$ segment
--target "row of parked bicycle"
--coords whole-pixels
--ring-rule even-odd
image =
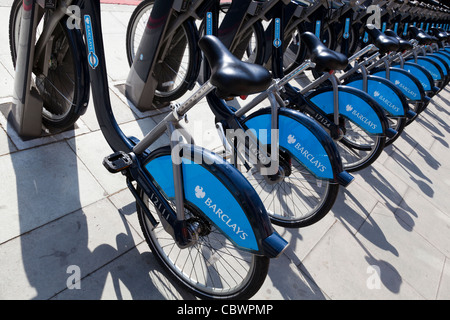
[[[100,31],[96,30],[97,4],[84,4],[86,54],[97,116],[104,134],[114,152],[104,160],[105,167],[112,173],[122,172],[127,178],[127,185],[136,199],[140,224],[148,244],[159,261],[180,284],[202,298],[249,298],[259,290],[267,274],[269,259],[279,256],[287,247],[287,242],[273,230],[271,223],[290,228],[306,227],[322,219],[333,207],[340,187],[347,187],[354,179],[351,173],[367,167],[377,160],[385,147],[395,142],[405,128],[425,110],[432,98],[445,88],[450,79],[449,8],[408,1],[350,1],[244,0],[229,2],[213,0],[145,0],[137,6],[130,19],[126,40],[128,57],[131,68],[126,85],[126,97],[140,110],[150,110],[169,103],[173,110],[143,139],[127,138],[116,124],[104,93],[96,84],[105,74],[99,37]],[[193,138],[181,126],[185,114],[205,97],[215,118],[215,123],[225,151],[222,157],[193,146]],[[43,115],[48,126],[64,128],[78,118],[72,103],[65,105],[52,103],[56,98],[49,96]],[[167,130],[171,138],[170,146],[150,152],[148,148]],[[21,0],[14,2],[10,24],[15,35]],[[300,84],[297,78],[308,70],[312,70],[311,82]],[[71,39],[71,33],[63,26],[57,36]],[[59,55],[51,66],[69,64]],[[183,103],[171,103],[187,93],[190,97]],[[64,45],[56,36],[51,45]],[[42,85],[51,80],[47,73]],[[86,86],[78,82],[78,90]],[[56,73],[57,67],[46,71]],[[269,107],[260,106],[268,100]]]
[[[357,1],[248,1],[221,2],[219,12],[206,11],[205,15],[197,14],[202,1],[191,1],[191,5],[173,19],[183,26],[177,34],[168,36],[167,41],[173,43],[164,51],[171,52],[160,59],[152,74],[158,81],[153,104],[176,99],[183,95],[199,78],[202,69],[191,65],[200,64],[202,53],[195,50],[197,37],[187,35],[197,28],[190,19],[204,17],[199,27],[199,35],[214,34],[213,17],[219,21],[216,33],[221,41],[215,46],[224,46],[232,52],[237,59],[266,66],[276,81],[271,83],[269,75],[255,75],[255,71],[245,69],[230,57],[223,57],[223,51],[204,49],[201,43],[214,40],[200,40],[200,46],[213,69],[212,84],[217,87],[215,96],[208,96],[208,103],[215,116],[216,124],[229,159],[241,171],[260,197],[273,223],[285,227],[305,227],[317,222],[331,210],[338,194],[339,187],[345,187],[354,179],[348,172],[356,172],[372,164],[386,147],[398,139],[405,127],[411,123],[425,110],[431,99],[447,85],[449,80],[450,48],[446,48],[449,11],[424,4],[405,1],[366,1],[363,5]],[[131,67],[140,54],[139,45],[156,1],[146,0],[138,6],[131,17],[127,34],[127,53]],[[269,149],[266,154],[255,152],[253,143],[261,142],[260,130],[278,130],[278,136],[272,141],[274,133],[265,138]],[[240,143],[225,135],[226,130],[250,129],[258,133],[244,143],[244,138],[237,139]],[[277,170],[268,174],[262,173],[264,159],[272,159],[275,151],[278,157]],[[305,70],[313,70],[314,79],[302,89],[295,80]],[[251,103],[238,98],[264,90]],[[270,107],[251,113],[267,97],[270,102]],[[247,71],[251,76],[242,81],[242,73]],[[280,149],[270,149],[276,143]],[[180,52],[180,41],[184,50]]]
[[[346,172],[354,172],[365,168],[376,160],[385,146],[392,144],[407,126],[426,108],[432,97],[445,87],[449,80],[450,50],[445,47],[448,26],[445,22],[448,12],[417,3],[412,4],[405,1],[368,1],[363,5],[356,1],[315,1],[308,3],[297,1],[236,1],[220,3],[218,36],[222,44],[239,59],[266,66],[277,80],[253,102],[237,110],[227,107],[225,114],[223,99],[242,96],[260,91],[261,85],[254,87],[255,77],[236,83],[232,77],[243,70],[231,70],[210,80],[218,87],[216,96],[208,99],[226,150],[236,158],[234,163],[238,163],[240,152],[233,152],[234,147],[227,140],[224,133],[227,129],[236,129],[229,117],[242,122],[242,127],[257,130],[279,129],[280,167],[279,173],[269,177],[258,174],[259,167],[251,171],[244,161],[242,171],[264,199],[274,222],[289,227],[301,227],[316,222],[329,211],[337,195],[337,182],[345,186],[353,179]],[[196,26],[187,24],[194,17],[201,18],[200,10],[205,1],[193,1],[175,19],[180,26],[178,31],[166,37],[171,43],[162,41],[166,60],[159,59],[152,76],[159,81],[152,104],[173,100],[184,94],[199,79],[201,52],[196,52],[196,37],[187,35],[195,32]],[[154,0],[145,0],[137,7],[130,20],[127,35],[127,51],[131,67],[136,56],[136,52],[155,4]],[[243,120],[237,120],[271,94],[274,99],[271,107],[247,117]],[[306,135],[297,128],[309,126],[309,131],[325,129],[330,141],[313,133],[316,137],[305,142],[295,139]],[[297,88],[293,82],[299,74],[312,68],[315,79],[303,88]],[[370,24],[359,25],[375,11],[381,30]],[[295,129],[284,119],[295,116],[301,124]],[[207,61],[225,59],[214,52],[206,52]],[[266,115],[279,114],[278,124],[273,124]],[[201,35],[207,29],[208,17],[199,27]],[[325,145],[337,145],[337,150],[330,150]],[[226,77],[226,88],[219,87]],[[348,59],[344,52],[353,53]],[[225,104],[236,106],[228,100]],[[375,6],[373,12],[366,9]],[[287,153],[299,154],[293,157]],[[322,154],[328,161],[317,155]]]

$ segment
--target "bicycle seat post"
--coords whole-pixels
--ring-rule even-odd
[[[339,126],[339,90],[338,85],[339,87],[339,81],[334,72],[329,72],[330,75],[329,80],[331,81],[333,90],[333,101],[334,119],[334,123]]]
[[[363,90],[364,92],[368,92],[368,73],[367,69],[364,65],[360,65],[359,68],[359,69],[361,72],[363,80]]]

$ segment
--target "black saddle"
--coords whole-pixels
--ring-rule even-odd
[[[441,29],[435,28],[431,28],[431,31],[434,36],[440,41],[444,41],[448,39],[449,36],[448,33]]]
[[[301,34],[301,39],[305,44],[308,50],[310,60],[317,65],[315,68],[317,72],[328,72],[334,70],[344,70],[348,65],[348,58],[344,55],[338,52],[332,50],[328,48],[322,43],[320,39],[310,32],[305,32]]]
[[[259,65],[243,62],[234,56],[216,36],[208,35],[201,38],[199,42],[199,46],[209,63],[211,70],[210,83],[216,87],[216,93],[218,97],[223,99],[236,96],[247,95],[264,91],[272,84],[272,77],[269,71],[263,67]]]
[[[373,44],[378,48],[380,53],[383,54],[390,52],[395,52],[399,50],[400,50],[400,43],[395,37],[389,36],[377,29],[374,25],[368,24],[364,27],[366,31],[372,39],[373,40]]]
[[[396,34],[393,30],[387,29],[384,33],[388,36],[396,38],[399,42],[399,51],[403,51],[401,52],[407,51],[413,49],[413,45],[408,41],[403,39]]]
[[[408,32],[412,35],[412,37],[418,41],[420,45],[428,45],[433,43],[437,39],[431,36],[426,33],[421,29],[414,26],[412,26],[408,28]]]

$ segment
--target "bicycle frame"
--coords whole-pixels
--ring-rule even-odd
[[[339,80],[333,72],[327,73],[300,90],[291,86],[288,82],[292,80],[300,73],[309,66],[308,62],[303,63],[289,74],[285,76],[283,70],[283,50],[282,46],[272,46],[273,67],[272,69],[275,77],[280,79],[285,88],[285,92],[282,96],[291,102],[291,107],[296,107],[301,108],[300,111],[304,112],[318,121],[325,129],[329,131],[331,136],[334,140],[338,140],[342,137],[342,133],[339,127],[340,114],[339,107],[339,88],[340,84]],[[332,109],[333,119],[329,119],[326,113],[308,99],[305,99],[305,94],[311,90],[319,86],[327,80],[331,81],[333,94],[333,105]],[[283,8],[279,6],[278,11],[274,12],[275,17],[279,17],[281,25],[283,25],[284,15]],[[388,128],[384,133],[389,137],[393,137],[395,134],[392,129]],[[280,30],[282,40],[284,37],[283,30]],[[386,123],[380,126],[386,126]]]
[[[268,161],[265,159],[271,159],[271,169],[275,168],[275,174],[278,170],[279,162],[279,146],[289,148],[281,142],[280,132],[284,129],[280,123],[280,116],[286,116],[291,110],[282,108],[287,106],[287,102],[283,100],[280,94],[284,87],[291,78],[286,77],[280,81],[276,81],[265,91],[258,94],[252,100],[236,111],[232,110],[225,102],[212,95],[207,96],[210,107],[216,118],[216,125],[223,142],[226,151],[233,151],[234,163],[236,163],[238,156],[248,170],[247,160],[237,149],[236,142],[239,141],[245,144],[245,154],[250,154],[253,158],[257,160],[257,165],[263,170]],[[324,178],[347,187],[354,178],[345,171],[342,171],[342,163],[338,162],[327,164],[327,168],[334,168],[334,171],[322,172],[314,171],[315,168],[304,165],[317,177]],[[248,126],[245,115],[266,99],[270,101],[270,111],[259,110],[266,114],[270,115],[270,124],[266,123],[258,123],[258,127]],[[270,143],[271,145],[270,156],[263,150],[257,148],[261,143],[257,132],[252,133],[253,130],[259,131],[264,130],[270,131]],[[317,129],[315,122],[307,123],[310,119],[301,114],[293,113],[293,116],[297,116],[297,126],[299,131],[303,126],[309,130],[309,126],[314,127],[312,130]],[[314,65],[312,62],[308,61],[289,75],[293,77]],[[235,137],[226,135],[226,130],[230,130],[237,131],[246,131],[245,134],[238,135],[234,141]],[[317,139],[323,139],[319,134],[314,139],[315,144]],[[268,174],[261,169],[261,175]],[[255,112],[249,116],[250,118],[259,112]],[[248,142],[245,138],[249,138]],[[299,161],[303,161],[300,157]]]

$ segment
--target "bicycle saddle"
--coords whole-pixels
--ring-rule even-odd
[[[441,28],[436,28],[439,32],[443,33],[443,34],[446,38],[448,40],[450,36],[450,34],[448,32]]]
[[[209,63],[211,70],[210,83],[216,87],[216,93],[219,98],[223,99],[236,96],[247,95],[264,91],[272,84],[272,77],[270,72],[262,66],[243,62],[234,56],[217,37],[210,35],[206,35],[201,38],[198,45],[205,55]]]
[[[437,28],[431,28],[431,31],[434,36],[440,41],[443,41],[447,39],[448,38],[448,34],[444,31]]]
[[[393,51],[398,51],[400,47],[400,44],[398,40],[394,37],[389,36],[377,29],[374,25],[368,24],[365,27],[365,29],[369,35],[373,40],[374,45],[378,48],[380,53],[383,54]]]
[[[408,41],[403,39],[396,34],[393,30],[387,29],[384,33],[388,36],[396,38],[399,42],[399,51],[407,51],[413,49],[413,45]]]
[[[328,48],[322,43],[320,39],[310,32],[305,32],[300,35],[302,40],[305,44],[308,50],[310,60],[316,64],[315,68],[317,72],[328,72],[334,70],[344,70],[348,65],[348,58],[344,55],[338,52],[332,50]]]
[[[415,39],[419,42],[420,45],[428,45],[432,43],[433,41],[432,37],[427,34],[421,29],[418,28],[414,26],[410,26],[408,29],[408,31],[413,37]]]

